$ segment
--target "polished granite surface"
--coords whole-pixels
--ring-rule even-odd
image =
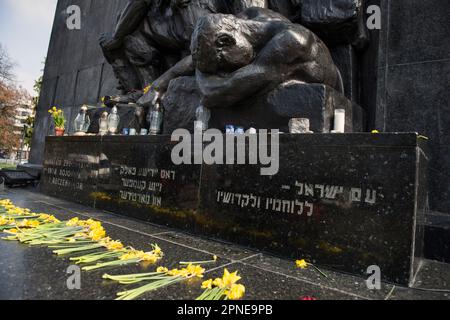
[[[379,134],[355,133],[338,135],[332,134],[299,135],[283,134],[274,136],[260,147],[258,153],[264,153],[262,146],[270,146],[272,156],[279,160],[272,164],[278,173],[268,176],[262,175],[264,165],[251,165],[237,153],[223,150],[228,164],[175,165],[172,158],[176,146],[169,135],[155,136],[48,137],[40,191],[48,195],[120,215],[246,246],[294,260],[300,255],[314,263],[361,276],[366,276],[368,266],[376,265],[381,268],[383,280],[405,285],[412,281],[418,265],[416,257],[422,257],[423,231],[416,222],[421,221],[426,208],[426,143],[415,133],[391,133]],[[194,153],[185,156],[196,158],[210,147],[194,137],[190,146]],[[258,139],[260,145],[264,136],[255,136],[247,142],[249,146]],[[240,139],[227,135],[226,139]],[[271,149],[277,145],[278,153]],[[232,165],[239,162],[248,164]]]
[[[209,260],[214,254],[219,257],[217,263],[209,266],[205,278],[212,278],[220,275],[225,267],[231,270],[238,270],[243,278],[242,282],[247,288],[246,299],[253,300],[279,299],[297,300],[305,296],[312,296],[320,300],[331,299],[347,300],[396,299],[450,299],[450,265],[427,260],[423,261],[413,288],[409,288],[383,283],[381,290],[368,290],[363,278],[337,272],[322,266],[318,266],[328,277],[321,276],[314,268],[303,270],[295,268],[294,261],[278,258],[232,244],[215,241],[163,227],[102,211],[93,209],[40,194],[33,189],[8,189],[0,194],[0,198],[9,198],[18,206],[26,207],[38,212],[50,212],[62,220],[78,216],[84,218],[90,217],[102,221],[109,235],[139,249],[146,249],[153,243],[160,245],[166,255],[159,264],[169,267],[177,267],[178,262],[185,261]],[[116,292],[122,291],[126,287],[101,279],[104,270],[81,273],[81,290],[68,290],[66,284],[70,262],[65,258],[56,257],[47,248],[27,246],[2,240],[0,244],[0,299],[43,299],[47,300],[62,299],[114,299]],[[202,293],[199,279],[177,284],[143,295],[141,299],[194,299]],[[114,274],[120,274],[152,271],[156,266],[132,266],[112,269],[107,271]]]

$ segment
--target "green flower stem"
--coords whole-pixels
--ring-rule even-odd
[[[100,248],[104,248],[104,246],[100,244],[91,244],[93,245],[88,245],[79,247],[71,248],[67,249],[55,250],[52,252],[58,255],[66,255],[79,252],[92,250]]]
[[[185,280],[185,278],[178,276],[166,276],[166,279],[156,281],[135,289],[130,290],[122,292],[120,292],[116,295],[120,296],[115,300],[133,300],[145,293],[148,292],[153,291],[162,287],[168,286],[181,281]]]
[[[74,248],[78,246],[83,245],[95,244],[97,242],[86,240],[82,241],[78,241],[72,242],[66,241],[66,243],[63,243],[55,245],[49,246],[49,248],[54,249],[65,249]]]
[[[222,300],[225,294],[225,289],[217,287],[214,288],[205,290],[203,294],[196,299],[197,300],[205,300],[203,301],[212,300]]]
[[[135,279],[147,277],[157,275],[161,275],[161,273],[157,272],[152,272],[150,273],[131,274],[125,275],[119,275],[113,276],[115,275],[104,274],[102,277],[102,278],[107,279],[114,281],[120,282],[121,281],[125,281],[131,279]]]
[[[136,264],[140,262],[142,260],[140,259],[129,259],[127,260],[117,260],[103,263],[99,263],[95,265],[90,266],[86,266],[81,269],[87,271],[95,270],[107,267],[118,266],[122,266],[130,264]]]
[[[41,218],[38,216],[33,216],[31,215],[27,216],[11,215],[7,215],[1,214],[2,217],[6,219],[11,219],[18,220],[29,219],[38,220]]]
[[[86,264],[93,263],[102,260],[106,260],[119,258],[124,253],[122,252],[113,252],[107,251],[109,252],[100,252],[94,253],[87,255],[78,257],[70,258],[71,261],[76,261],[76,264],[82,264],[80,263]]]
[[[316,271],[320,273],[320,274],[326,278],[328,278],[328,276],[317,267],[315,265],[311,264]]]
[[[194,265],[198,265],[209,264],[215,263],[218,261],[216,260],[211,260],[207,261],[201,261],[185,262],[181,262],[178,264],[183,265],[190,265],[190,264]]]

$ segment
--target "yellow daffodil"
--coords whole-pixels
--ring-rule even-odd
[[[238,300],[242,298],[244,296],[245,292],[245,286],[244,286],[241,284],[234,284],[231,288],[231,289],[226,291],[225,294],[229,300]]]
[[[47,214],[41,214],[38,216],[46,222],[56,223],[60,222],[55,216]]]
[[[230,288],[237,282],[242,278],[236,274],[239,272],[230,273],[226,268],[224,271],[223,282],[224,286]]]
[[[158,245],[154,244],[153,246],[153,250],[152,252],[156,255],[162,255],[162,251],[160,247]]]
[[[158,273],[165,273],[169,272],[169,269],[164,267],[158,267],[157,270]]]
[[[74,236],[74,238],[86,238],[88,235],[86,233],[80,232],[81,233],[76,233]]]
[[[298,260],[296,261],[296,265],[298,268],[305,269],[307,268],[309,264],[305,261],[307,260],[301,259],[303,260]]]
[[[203,275],[205,271],[206,270],[199,265],[194,265],[190,264],[186,269],[188,272],[190,277],[191,276],[201,278],[203,278]]]
[[[178,276],[186,278],[195,277],[202,278],[205,271],[205,269],[198,265],[194,265],[190,264],[186,268],[180,269],[175,269],[169,270],[162,268],[157,268],[161,271],[166,271],[165,273],[170,276]]]
[[[124,247],[124,246],[120,241],[116,241],[112,240],[111,239],[110,237],[106,237],[101,240],[100,243],[102,245],[106,248],[111,251],[118,251],[123,249]]]
[[[159,259],[159,257],[151,252],[146,252],[148,253],[144,253],[139,256],[140,260],[143,261],[152,263],[156,263]]]
[[[213,281],[212,279],[205,281],[202,283],[202,287],[200,288],[205,289],[212,289]]]
[[[35,228],[39,226],[40,224],[40,222],[36,220],[29,220],[25,219],[16,225],[21,228]]]
[[[79,218],[75,217],[77,218],[70,219],[66,224],[66,226],[73,227],[78,226]]]
[[[151,85],[149,85],[143,89],[144,94],[146,94],[150,91],[151,87]]]
[[[0,226],[3,226],[12,224],[15,221],[1,217],[0,218]]]
[[[225,286],[222,278],[217,278],[213,281],[213,285],[216,287],[220,288],[224,288]]]
[[[217,278],[214,280],[211,279],[203,282],[201,288],[206,290],[197,300],[222,300],[220,299],[239,300],[244,296],[245,292],[245,287],[241,284],[236,283],[242,278],[236,274],[238,274],[237,270],[236,272],[231,273],[225,268],[223,278]]]

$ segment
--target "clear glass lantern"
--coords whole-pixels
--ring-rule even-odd
[[[112,109],[111,113],[108,117],[108,132],[112,135],[116,134],[118,131],[118,129],[120,121],[120,116],[118,115],[118,111],[117,107],[114,106]]]
[[[108,134],[108,114],[105,110],[105,112],[103,112],[99,120],[99,135],[104,135]]]
[[[87,115],[87,110],[88,110],[87,106],[83,105],[80,110],[80,111],[74,121],[74,127],[75,135],[85,135],[87,132],[91,123],[89,115]]]
[[[195,131],[198,131],[203,132],[207,130],[209,125],[209,121],[211,117],[211,113],[209,109],[205,108],[202,104],[196,110],[196,114]]]
[[[161,133],[161,129],[163,120],[163,116],[162,109],[159,104],[160,103],[156,103],[154,108],[150,111],[148,118],[150,125],[149,131],[150,135],[156,135]]]

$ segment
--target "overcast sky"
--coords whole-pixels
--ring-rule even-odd
[[[57,0],[0,0],[0,43],[5,46],[11,57],[17,65],[14,70],[17,77],[18,84],[27,89],[30,93],[34,95],[33,87],[35,79],[39,77],[44,66],[42,63],[47,53]]]

